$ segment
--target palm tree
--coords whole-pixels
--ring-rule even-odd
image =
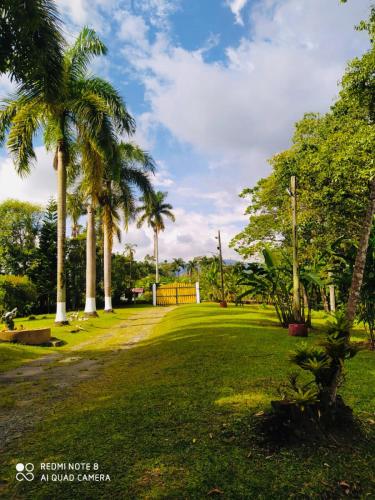
[[[136,145],[129,143],[120,143],[115,153],[108,163],[103,184],[103,189],[99,198],[102,216],[104,247],[104,274],[105,312],[112,312],[112,293],[111,286],[113,237],[116,236],[121,241],[120,219],[123,215],[126,230],[130,220],[134,218],[136,212],[135,199],[133,188],[137,188],[142,193],[144,198],[148,200],[153,191],[148,174],[154,171],[155,165],[151,156]]]
[[[81,227],[79,223],[79,218],[85,214],[85,208],[84,197],[82,193],[79,189],[77,189],[71,193],[67,193],[67,213],[70,218],[72,222],[72,226],[71,235],[72,238],[77,238],[80,232]]]
[[[124,245],[124,254],[129,260],[129,284],[131,287],[132,279],[132,264],[134,260],[135,250],[135,248],[138,246],[135,244],[128,243]]]
[[[172,211],[173,208],[171,204],[165,202],[168,193],[159,191],[147,200],[143,197],[139,200],[144,204],[137,208],[137,212],[140,216],[137,223],[137,227],[139,228],[146,222],[148,226],[152,228],[154,233],[154,247],[155,269],[155,273],[156,283],[159,283],[159,267],[158,236],[160,232],[165,230],[164,216],[168,218],[173,222],[175,222],[175,217]]]
[[[40,128],[44,128],[44,141],[47,148],[55,150],[54,166],[57,171],[58,194],[57,198],[58,206],[57,282],[57,309],[55,321],[58,325],[66,323],[65,247],[66,229],[66,199],[67,169],[74,164],[75,150],[73,146],[78,133],[83,137],[96,138],[103,124],[103,115],[107,113],[118,115],[115,124],[118,132],[129,131],[129,123],[132,123],[121,98],[109,84],[94,76],[88,76],[87,67],[94,56],[105,54],[106,48],[92,29],[83,28],[74,45],[65,52],[63,64],[63,77],[54,101],[50,101],[45,91],[41,89],[30,91],[22,87],[14,99],[8,99],[0,111],[0,141],[9,132],[7,146],[14,159],[16,170],[22,176],[28,174],[35,156],[32,140]]]
[[[183,259],[179,258],[174,258],[171,267],[173,271],[178,276],[180,271],[185,265],[185,263]]]
[[[117,144],[117,140],[113,126],[113,119],[118,119],[115,111],[112,115],[106,114],[103,121],[101,131],[94,140],[84,134],[79,136],[77,144],[81,154],[81,164],[83,175],[81,185],[81,189],[86,197],[87,203],[86,264],[86,291],[85,316],[97,316],[96,307],[96,239],[95,216],[96,210],[100,203],[100,198],[107,176],[107,165],[117,165],[121,160],[121,147]],[[129,131],[132,131],[133,119],[129,117]]]
[[[1,4],[0,27],[0,73],[8,73],[17,83],[21,83],[23,87],[38,93],[41,89],[52,100],[59,91],[63,67],[63,51],[64,41],[61,28],[61,22],[57,11],[56,4],[53,0],[3,0]]]
[[[191,281],[194,273],[195,272],[197,272],[199,268],[198,266],[198,262],[196,258],[195,258],[191,260],[189,260],[186,264],[186,269],[188,274],[190,278]]]

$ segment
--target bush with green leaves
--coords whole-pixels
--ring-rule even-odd
[[[21,316],[29,314],[33,308],[37,298],[37,291],[35,285],[29,281],[28,277],[24,276],[4,275],[0,275],[0,311],[3,312],[12,310],[17,306],[18,315]]]
[[[292,301],[292,285],[293,273],[292,262],[286,253],[276,249],[264,248],[262,252],[264,263],[254,262],[249,263],[243,271],[241,277],[237,282],[246,290],[237,296],[237,300],[241,300],[246,297],[249,297],[269,303],[273,304],[281,326],[286,327],[291,323],[295,323]],[[305,320],[305,305],[307,305],[309,310],[307,315],[307,319],[310,315],[311,301],[308,296],[314,289],[322,286],[322,282],[318,274],[314,270],[300,267],[300,281],[306,293],[306,303],[301,299],[301,317]]]

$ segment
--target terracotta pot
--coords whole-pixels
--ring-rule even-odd
[[[226,308],[227,306],[227,302],[225,301],[220,301],[220,307]]]
[[[306,337],[308,336],[308,329],[306,325],[307,324],[295,323],[290,323],[288,327],[288,334],[289,336]]]

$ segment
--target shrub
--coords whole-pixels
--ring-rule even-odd
[[[29,281],[29,279],[25,276],[4,275],[0,275],[0,312],[9,311],[17,307],[19,316],[30,314],[34,306],[37,299],[37,293],[35,285]]]

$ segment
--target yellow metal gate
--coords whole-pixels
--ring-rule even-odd
[[[157,286],[156,291],[156,305],[173,305],[182,304],[197,303],[197,290],[195,284],[185,283],[170,283],[172,284],[161,285]]]

